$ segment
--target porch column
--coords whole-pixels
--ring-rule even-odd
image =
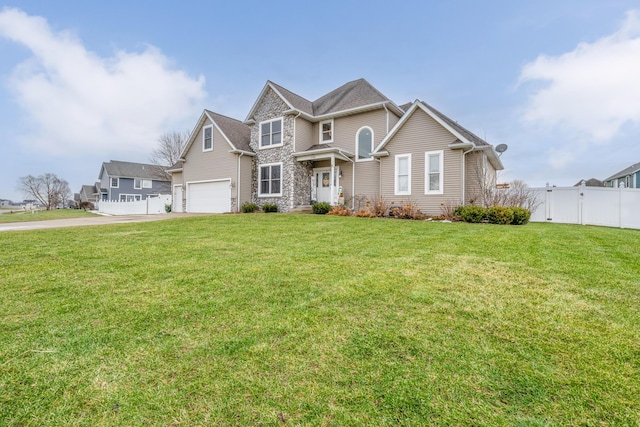
[[[335,154],[331,152],[331,160],[330,181],[330,201],[331,205],[334,205],[335,185]]]

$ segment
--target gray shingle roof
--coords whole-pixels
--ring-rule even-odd
[[[347,83],[319,98],[313,102],[313,107],[314,115],[318,116],[382,102],[390,101],[387,97],[382,94],[369,83],[365,79],[361,78]]]
[[[310,115],[313,115],[313,109],[312,102],[300,96],[277,84],[271,81],[269,81],[280,93],[293,107]]]
[[[303,112],[312,116],[320,116],[373,104],[384,102],[389,102],[391,101],[363,78],[346,83],[312,102],[272,82],[270,82],[293,107]]]
[[[170,181],[170,179],[162,178],[164,172],[162,167],[155,165],[111,160],[110,162],[104,162],[103,167],[107,172],[110,177],[121,177],[132,178],[151,179],[159,181]]]
[[[431,111],[442,120],[454,129],[468,140],[472,142],[478,146],[487,146],[491,145],[483,139],[479,137],[442,113],[423,101],[420,101],[423,105]]]
[[[604,180],[607,181],[627,176],[639,170],[640,170],[640,163],[636,163],[629,167],[624,169],[609,177]]]
[[[98,191],[95,185],[82,185],[81,192],[82,193],[83,193],[87,196],[93,195],[98,193]]]
[[[249,152],[253,152],[249,144],[250,143],[251,131],[250,127],[238,120],[207,110],[207,112],[231,142],[237,149]]]

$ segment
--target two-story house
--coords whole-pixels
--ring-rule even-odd
[[[636,163],[624,169],[609,177],[604,180],[604,186],[607,187],[620,188],[618,187],[633,188],[640,188],[640,163]]]
[[[359,201],[383,197],[391,203],[411,200],[426,214],[440,214],[444,203],[462,203],[479,199],[484,185],[495,185],[496,170],[504,169],[494,147],[419,99],[399,107],[365,80],[360,79],[345,84],[314,101],[310,101],[272,82],[268,81],[243,122],[205,110],[194,127],[179,163],[171,167],[175,211],[202,212],[220,212],[237,211],[243,202],[274,203],[284,212],[310,205],[314,200],[353,206]]]
[[[149,195],[170,194],[171,190],[171,180],[162,167],[156,165],[117,161],[111,160],[102,164],[96,185],[100,201],[130,201],[145,200]]]

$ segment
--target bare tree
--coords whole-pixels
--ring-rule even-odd
[[[71,191],[67,181],[59,178],[54,173],[47,173],[36,177],[31,175],[19,178],[18,190],[22,192],[25,196],[33,198],[43,205],[48,210],[54,209],[57,205],[62,204],[71,196]]]
[[[163,167],[169,167],[177,163],[189,137],[188,132],[184,131],[182,132],[172,131],[162,134],[158,139],[158,144],[151,154],[150,159],[153,164]]]

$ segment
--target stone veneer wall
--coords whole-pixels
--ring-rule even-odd
[[[257,108],[253,117],[256,123],[251,126],[251,139],[250,146],[257,153],[253,164],[252,183],[252,200],[260,206],[266,203],[276,203],[280,212],[287,212],[296,206],[309,204],[311,188],[311,178],[312,170],[308,164],[302,164],[293,158],[294,123],[295,117],[290,115],[284,116],[283,112],[290,109],[279,96],[269,89],[265,94]],[[259,166],[272,163],[282,163],[281,185],[282,197],[259,197],[258,187],[259,183]],[[275,119],[281,116],[283,120],[282,137],[283,145],[279,147],[263,149],[259,149],[260,129],[260,122],[267,120]]]

